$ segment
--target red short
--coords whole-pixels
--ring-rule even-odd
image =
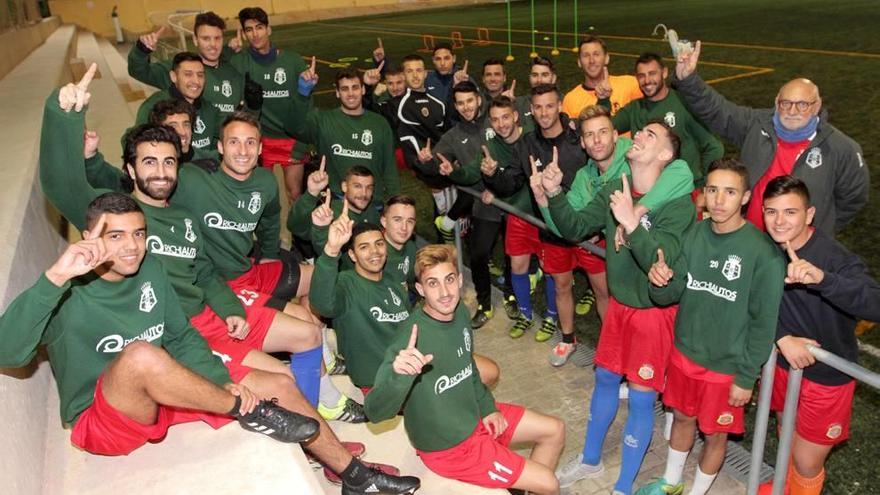
[[[395,150],[395,160],[397,169],[402,171],[404,170],[408,170],[404,156],[401,148],[397,147]]]
[[[364,398],[369,394],[373,387],[363,386],[358,388],[362,391]]]
[[[846,440],[849,436],[855,380],[843,385],[834,386],[824,385],[803,378],[801,386],[796,421],[796,431],[803,438],[814,443],[824,445],[835,445]],[[783,411],[789,371],[777,365],[775,372],[771,409],[775,411]]]
[[[497,439],[493,439],[492,435],[480,421],[472,434],[460,443],[446,450],[431,452],[416,451],[425,465],[434,472],[441,476],[488,488],[511,488],[519,478],[524,468],[525,459],[507,448],[525,411],[522,406],[503,403],[496,403],[497,408],[507,421],[508,427]]]
[[[590,274],[604,273],[606,270],[605,260],[579,247],[558,245],[549,243],[541,243],[542,252],[541,257],[544,271],[549,274],[555,274],[568,272],[580,267]],[[604,247],[606,242],[603,238],[597,245]]]
[[[241,363],[250,351],[263,349],[265,339],[277,311],[265,306],[269,296],[242,289],[236,295],[242,300],[246,311],[246,317],[250,330],[243,340],[237,340],[228,336],[226,323],[208,306],[199,314],[191,318],[190,322],[205,339],[214,354],[219,356],[229,370],[233,381],[237,383],[247,374],[236,376],[239,371],[229,365],[233,363]],[[257,294],[256,298],[249,300],[247,293]],[[248,300],[250,304],[243,302]]]
[[[295,163],[291,156],[292,151],[297,139],[289,138],[271,138],[263,136],[261,139],[262,149],[261,154],[263,166],[271,170],[276,164],[285,167],[292,165]]]
[[[670,357],[666,378],[666,386],[663,396],[663,403],[687,416],[696,417],[700,431],[706,434],[723,433],[744,434],[744,407],[733,407],[728,404],[730,390],[734,379],[733,375],[714,372],[694,362],[673,347]]]
[[[624,376],[633,383],[653,388],[659,392],[663,392],[665,383],[665,373],[670,352],[673,346],[673,329],[678,305],[664,308],[632,308],[617,301],[614,297],[609,297],[609,303],[601,329],[596,355],[594,360],[597,365]]]
[[[273,294],[281,276],[283,269],[283,264],[280,260],[264,263],[253,263],[250,269],[238,277],[227,282],[234,292],[238,293],[238,289],[246,289],[266,294]]]
[[[505,248],[505,252],[508,256],[535,255],[541,255],[541,244],[537,227],[514,215],[508,213],[504,244]]]
[[[80,448],[93,454],[113,456],[118,455],[126,455],[148,442],[162,440],[171,425],[203,420],[215,429],[231,422],[232,418],[227,416],[163,406],[159,405],[156,423],[149,425],[144,425],[126,416],[107,402],[102,392],[103,374],[96,383],[94,402],[81,413],[71,433],[71,442]]]
[[[697,206],[697,200],[699,196],[703,193],[703,188],[694,188],[690,195],[695,207]],[[697,207],[696,210],[696,221],[703,220],[704,208]]]

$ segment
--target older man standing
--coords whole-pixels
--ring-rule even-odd
[[[825,116],[820,114],[822,102],[818,88],[812,81],[802,78],[795,79],[782,86],[775,99],[775,109],[756,109],[735,105],[706,84],[696,72],[701,45],[698,41],[693,52],[679,54],[676,67],[677,89],[694,114],[712,130],[741,148],[741,160],[749,170],[753,198],[761,198],[768,182],[777,176],[792,175],[804,181],[811,192],[817,212],[812,225],[831,235],[843,229],[867,203],[869,190],[869,173],[860,147],[855,141],[827,122]],[[752,201],[749,205],[746,218],[760,228],[764,228],[760,201]]]

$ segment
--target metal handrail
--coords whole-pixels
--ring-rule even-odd
[[[763,460],[763,453],[766,440],[774,378],[778,352],[774,345],[769,359],[763,367],[756,420],[747,490],[747,495],[756,495],[758,491],[760,467]],[[794,431],[797,408],[803,373],[803,369],[790,369],[789,372],[773,483],[772,495],[779,495],[783,493],[791,452],[791,445]],[[807,344],[808,351],[819,361],[835,369],[875,388],[880,389],[880,373],[876,373],[823,349]]]
[[[531,214],[524,212],[505,202],[493,197],[491,204],[508,213],[512,214],[545,231],[548,230],[546,223]],[[606,250],[600,246],[588,241],[584,241],[576,244],[576,245],[600,257],[605,258]],[[480,200],[483,192],[466,186],[455,185],[455,188],[471,195]]]

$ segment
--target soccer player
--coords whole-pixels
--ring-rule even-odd
[[[319,80],[313,56],[311,66],[307,66],[300,55],[292,51],[281,50],[272,44],[270,39],[272,32],[267,14],[261,7],[249,7],[239,10],[238,17],[241,27],[236,38],[230,39],[230,47],[237,53],[230,58],[230,63],[240,72],[247,75],[262,88],[263,101],[260,114],[260,123],[262,127],[262,165],[270,170],[276,165],[282,166],[289,202],[295,201],[301,194],[304,168],[302,163],[293,162],[291,152],[305,124],[306,117],[311,106],[311,92]],[[246,49],[242,48],[241,31],[250,45]]]
[[[685,195],[669,201],[639,217],[633,206],[634,196],[639,197],[652,189],[668,164],[678,156],[679,139],[664,123],[650,123],[637,134],[627,155],[632,171],[632,190],[626,175],[607,184],[584,209],[575,212],[563,194],[562,173],[557,166],[549,164],[542,173],[542,183],[553,221],[564,238],[576,241],[603,228],[612,233],[620,224],[627,237],[649,236],[647,250],[633,250],[625,246],[619,250],[607,249],[606,254],[609,291],[611,296],[602,327],[595,360],[596,365],[595,380],[583,452],[556,473],[562,487],[570,486],[580,479],[598,476],[604,469],[601,459],[602,449],[607,432],[617,413],[619,387],[622,377],[629,381],[628,417],[622,436],[622,462],[619,475],[614,487],[615,493],[629,495],[652,436],[654,403],[658,392],[663,392],[667,361],[671,350],[676,307],[658,307],[648,296],[649,285],[645,271],[655,260],[657,249],[662,249],[667,259],[676,259],[679,255],[682,233],[694,222],[695,212],[689,196]]]
[[[144,125],[133,130],[127,136],[124,173],[107,164],[99,165],[100,173],[110,177],[108,188],[132,193],[143,205],[154,231],[147,246],[163,262],[184,305],[185,312],[213,349],[256,368],[293,375],[303,393],[328,419],[363,420],[362,407],[339,393],[327,376],[320,373],[321,336],[318,325],[283,313],[285,306],[270,303],[270,296],[249,285],[238,287],[234,293],[217,278],[213,263],[207,255],[206,236],[197,216],[178,202],[169,203],[169,198],[175,190],[182,188],[178,183],[178,176],[195,167],[188,165],[178,170],[179,141],[169,127]],[[97,195],[82,173],[82,162],[67,151],[68,147],[83,140],[84,112],[69,112],[74,97],[87,90],[88,78],[77,85],[69,84],[47,103],[42,153],[41,181],[48,196],[62,213],[77,227],[84,225],[81,215],[89,201]],[[278,362],[259,353],[251,355],[250,350],[286,351],[296,355],[288,371]],[[156,143],[156,149],[141,149],[143,143]]]
[[[452,87],[459,82],[470,79],[467,73],[467,60],[461,68],[456,63],[456,57],[452,50],[452,46],[449,43],[441,42],[434,47],[432,54],[432,61],[434,69],[426,74],[425,79],[425,86],[427,93],[445,103],[449,101],[450,92]]]
[[[710,164],[724,155],[724,148],[720,141],[713,135],[692,115],[675,90],[667,85],[668,70],[665,66],[660,56],[654,53],[644,53],[635,61],[635,75],[644,97],[630,102],[618,110],[614,115],[613,120],[615,127],[620,134],[640,129],[650,121],[661,119],[678,134],[682,141],[681,158],[690,166],[694,179],[695,187],[695,196],[701,193],[705,178],[706,170]],[[610,108],[609,99],[603,99],[599,103]]]
[[[821,114],[822,102],[818,87],[808,79],[800,78],[789,81],[780,88],[772,109],[757,109],[735,105],[705,83],[696,72],[702,44],[698,40],[693,53],[679,53],[676,66],[677,90],[694,115],[711,129],[741,149],[741,161],[748,167],[752,182],[752,198],[761,198],[768,182],[777,176],[792,175],[806,182],[815,203],[816,215],[813,225],[831,236],[841,231],[867,203],[870,186],[870,177],[860,145],[829,123],[826,116]],[[749,203],[746,218],[760,228],[764,228],[761,203],[756,200]]]
[[[481,96],[487,107],[492,98],[500,95],[505,91],[507,82],[507,76],[503,60],[495,58],[490,58],[483,62],[482,77],[483,89],[482,87]]]
[[[251,98],[246,97],[244,76],[222,58],[223,45],[223,33],[227,27],[225,21],[215,13],[210,11],[196,15],[194,23],[192,40],[203,63],[205,71],[203,99],[217,108],[222,118],[239,108],[246,98],[248,108],[258,109],[259,105]],[[173,84],[170,74],[171,61],[151,62],[150,57],[156,50],[157,43],[166,28],[163,26],[155,32],[140,36],[135,48],[130,51],[128,57],[128,74],[139,81],[167,91]]]
[[[335,81],[336,95],[340,102],[340,107],[332,110],[318,110],[310,112],[299,142],[313,144],[319,155],[326,157],[326,171],[329,177],[330,190],[337,197],[341,197],[343,178],[351,166],[360,165],[371,170],[375,179],[374,193],[381,201],[399,192],[400,181],[394,155],[395,136],[387,122],[379,115],[364,109],[363,102],[365,87],[361,75],[354,69],[342,69],[336,73]],[[305,157],[299,145],[294,150],[293,159],[301,161]]]
[[[419,250],[416,261],[417,290],[425,299],[423,306],[414,310],[408,319],[402,323],[385,355],[375,379],[375,386],[366,399],[370,421],[380,421],[393,417],[402,407],[408,437],[426,466],[439,475],[490,488],[516,488],[538,494],[558,494],[559,486],[553,471],[564,444],[564,424],[560,419],[535,412],[513,404],[496,403],[491,393],[482,382],[473,355],[473,333],[468,324],[469,316],[460,299],[462,279],[457,270],[455,249],[448,245],[430,245]],[[508,449],[510,443],[535,443],[529,460],[523,458]]]
[[[203,158],[216,158],[216,150],[221,119],[220,113],[215,106],[203,101],[202,96],[205,84],[205,69],[201,58],[196,54],[189,52],[180,52],[173,59],[171,69],[169,73],[172,84],[166,89],[155,93],[142,103],[138,110],[136,118],[136,124],[142,124],[148,122],[151,109],[158,103],[164,100],[181,98],[192,104],[196,111],[196,118],[192,124],[192,139],[190,144],[194,150],[194,157],[198,159]]]
[[[146,226],[143,212],[133,199],[120,193],[106,193],[94,199],[80,216],[86,218],[82,241],[69,246],[33,286],[14,299],[0,319],[0,332],[3,336],[0,361],[4,367],[21,367],[32,361],[40,344],[45,342],[59,390],[61,421],[73,425],[70,442],[88,452],[101,455],[126,455],[149,441],[161,440],[171,425],[201,420],[217,428],[237,418],[245,429],[263,432],[282,442],[303,442],[318,433],[318,421],[287,410],[267,399],[266,393],[278,393],[282,404],[290,404],[295,388],[288,377],[287,386],[251,391],[260,373],[235,366],[228,367],[243,383],[233,383],[230,374],[187,321],[175,293],[158,259],[146,255]]]
[[[380,221],[383,230],[386,243],[386,261],[383,273],[389,280],[402,286],[405,294],[409,294],[414,288],[415,277],[414,272],[416,245],[413,235],[416,224],[416,202],[413,197],[406,195],[394,195],[386,201]]]
[[[583,108],[597,103],[599,98],[610,96],[611,102],[611,111],[613,115],[631,101],[643,97],[637,81],[632,75],[609,76],[607,67],[610,61],[610,57],[604,40],[594,35],[589,35],[579,43],[578,60],[578,65],[584,73],[584,82],[570,90],[565,96],[562,106],[563,111],[570,116],[574,117],[579,115]]]
[[[587,165],[578,170],[570,188],[566,193],[567,200],[576,211],[584,208],[607,183],[620,178],[621,174],[632,174],[626,157],[633,144],[629,138],[619,137],[612,123],[610,112],[606,107],[594,105],[585,108],[579,117],[580,143],[589,158]],[[690,193],[693,183],[692,176],[686,163],[681,160],[673,160],[664,170],[654,187],[638,200],[637,208],[640,215],[658,207],[667,200]],[[604,319],[608,303],[608,291],[605,260],[579,247],[574,250],[578,265],[585,271],[588,277],[600,319]],[[539,176],[533,175],[531,181],[535,198],[542,215],[551,230],[558,233],[549,211]],[[551,353],[551,364],[562,365],[575,349],[575,344],[563,339]],[[604,248],[606,239],[593,238],[594,242]]]
[[[664,476],[637,490],[640,495],[682,494],[684,488],[682,473],[698,427],[705,438],[690,495],[703,495],[708,492],[723,463],[728,434],[743,434],[744,405],[751,399],[753,385],[770,353],[782,295],[785,264],[781,254],[771,240],[743,217],[743,208],[750,199],[748,171],[736,160],[718,160],[708,168],[704,189],[709,218],[693,225],[683,236],[680,257],[667,263],[663,250],[657,251],[658,258],[649,271],[651,299],[660,305],[679,304],[675,325],[675,340],[669,364],[663,402],[675,411]],[[645,237],[634,236],[631,243],[632,250],[646,249]]]
[[[768,182],[763,195],[764,223],[770,236],[788,253],[788,262],[776,336],[776,344],[780,352],[775,374],[771,408],[782,415],[789,369],[803,369],[792,449],[792,459],[786,483],[786,494],[790,488],[792,495],[817,495],[821,493],[825,477],[824,463],[832,448],[848,439],[855,382],[851,377],[815,360],[806,346],[816,346],[853,362],[857,361],[858,349],[855,329],[858,318],[880,322],[880,284],[871,277],[869,267],[858,257],[834,239],[828,231],[811,226],[818,214],[805,180],[790,176],[780,176]],[[771,493],[768,485],[761,487],[760,493]]]

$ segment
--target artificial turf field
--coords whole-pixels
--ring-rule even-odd
[[[870,202],[860,215],[838,238],[867,261],[875,276],[880,276],[880,198],[876,178],[880,163],[880,92],[876,83],[880,80],[880,10],[876,1],[758,0],[722,1],[610,1],[579,1],[578,23],[575,29],[572,1],[559,0],[556,44],[561,52],[555,59],[559,89],[566,91],[583,80],[572,51],[577,33],[592,32],[606,38],[611,55],[610,72],[616,74],[632,73],[634,59],[643,51],[654,51],[671,58],[669,45],[651,33],[655,25],[662,22],[685,38],[704,42],[698,72],[733,102],[754,107],[771,107],[778,87],[794,77],[808,77],[818,84],[829,121],[859,142],[874,177]],[[333,64],[345,59],[352,67],[371,68],[370,55],[380,36],[390,60],[397,61],[423,46],[423,35],[432,35],[436,41],[451,41],[452,31],[461,32],[465,47],[456,50],[459,64],[468,59],[470,75],[479,77],[482,61],[490,57],[503,58],[508,54],[506,5],[495,4],[332,20],[272,27],[275,44],[320,59],[316,103],[323,108],[337,105],[332,92]],[[874,478],[880,446],[880,393],[860,384],[856,393],[851,439],[833,454],[829,462],[825,494],[880,493]],[[548,57],[554,45],[552,1],[536,2],[536,34],[531,31],[528,2],[512,3],[512,54],[516,60],[507,64],[508,80],[517,79],[518,95],[527,88],[528,59],[533,33],[538,53]],[[419,197],[419,235],[434,239],[429,194],[413,178],[404,176],[404,190]],[[595,345],[599,322],[594,314],[576,318],[577,331],[582,339]],[[862,352],[861,364],[880,372],[880,361]],[[479,27],[488,28],[490,44],[475,44]],[[880,346],[880,329],[862,336],[862,341]],[[766,458],[772,463],[774,439],[770,439]],[[736,148],[726,143],[728,154],[736,155]],[[429,69],[431,53],[423,53]]]

